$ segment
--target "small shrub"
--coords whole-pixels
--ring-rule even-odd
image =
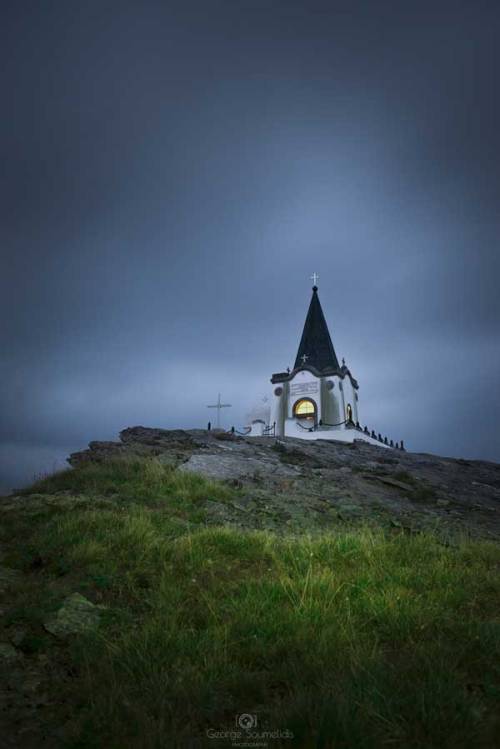
[[[402,482],[408,483],[413,485],[417,483],[415,478],[411,474],[404,470],[400,470],[391,475],[392,477]]]
[[[437,495],[436,491],[432,487],[422,486],[417,486],[413,491],[411,495],[412,499],[419,502],[423,502],[430,501],[436,499]]]

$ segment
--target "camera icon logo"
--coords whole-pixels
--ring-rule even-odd
[[[244,713],[236,716],[236,723],[238,727],[247,730],[257,727],[257,715],[248,713]]]

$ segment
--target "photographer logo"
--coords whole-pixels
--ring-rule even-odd
[[[247,713],[243,713],[236,716],[236,725],[240,728],[247,730],[254,729],[257,725],[257,715]]]

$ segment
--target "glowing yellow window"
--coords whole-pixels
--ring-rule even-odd
[[[309,419],[314,418],[316,410],[314,404],[311,400],[307,399],[302,399],[297,402],[294,407],[294,414],[296,417]]]

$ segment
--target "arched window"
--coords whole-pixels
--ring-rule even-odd
[[[316,413],[316,405],[313,400],[308,398],[304,398],[299,400],[294,404],[293,411],[294,416],[298,419],[313,422],[315,421]]]
[[[346,412],[347,420],[348,421],[350,422],[353,421],[353,414],[352,407],[350,403],[348,403],[346,408]]]

